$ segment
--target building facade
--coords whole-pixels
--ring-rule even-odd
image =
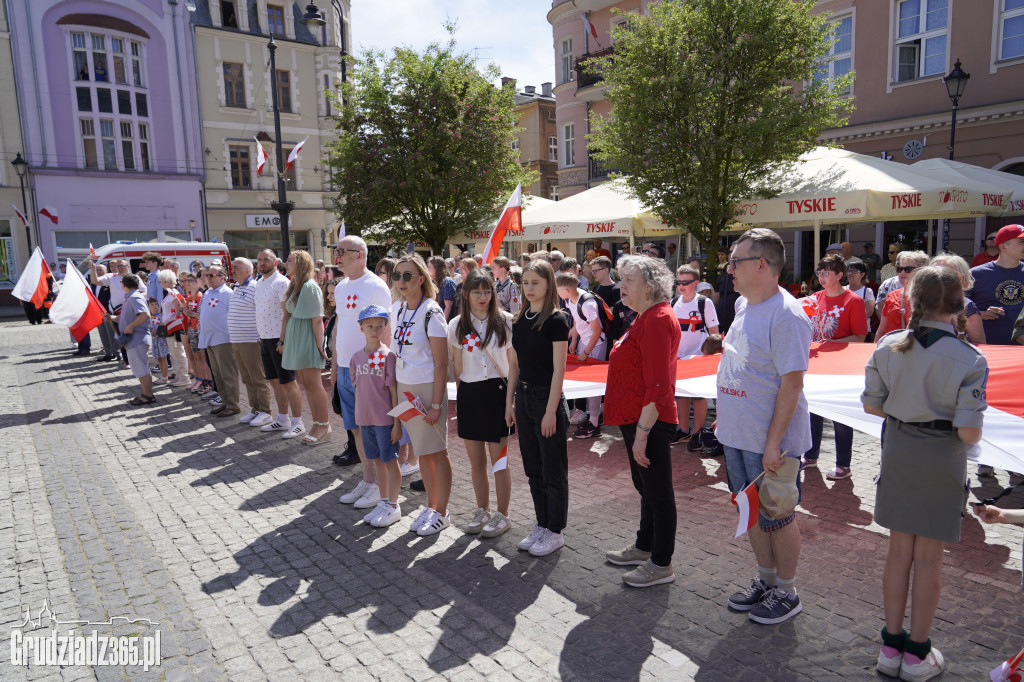
[[[0,98],[0,307],[21,302],[12,298],[10,292],[30,254],[29,241],[25,226],[15,211],[15,207],[25,215],[32,215],[33,211],[28,205],[29,191],[22,192],[22,182],[19,178],[16,167],[13,163],[24,150],[22,141],[20,112],[16,93],[13,55],[6,7],[0,3],[0,91],[15,94]]]
[[[38,242],[47,261],[87,256],[90,243],[97,246],[118,240],[190,240],[201,237],[203,171],[192,43],[186,9],[175,0],[141,0],[129,4],[94,0],[8,0],[8,7],[17,99],[20,105],[31,206],[36,227],[33,246]]]
[[[276,46],[276,73],[284,156],[305,139],[300,155],[286,175],[288,199],[296,203],[291,215],[290,235],[291,247],[308,250],[317,258],[330,258],[326,245],[335,243],[338,218],[330,211],[334,188],[322,161],[325,143],[333,137],[335,103],[328,96],[342,78],[341,53],[349,43],[349,1],[320,3],[327,23],[315,36],[301,20],[306,3],[278,0],[198,0],[194,22],[206,172],[206,208],[210,237],[227,243],[233,254],[254,257],[262,248],[280,248],[279,216],[269,207],[277,198],[277,160],[268,43],[272,32]],[[257,175],[257,138],[270,159]]]
[[[542,83],[540,92],[533,86],[526,86],[514,96],[517,115],[517,125],[520,130],[513,144],[519,155],[520,161],[524,167],[536,173],[537,177],[531,185],[523,188],[525,194],[551,199],[556,198],[556,189],[558,182],[558,163],[559,141],[557,135],[555,108],[555,100],[552,90],[552,83]],[[503,85],[510,84],[515,87],[515,79],[503,78]]]

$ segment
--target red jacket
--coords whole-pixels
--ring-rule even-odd
[[[653,401],[658,407],[658,421],[674,424],[678,423],[675,401],[676,360],[681,334],[677,318],[668,302],[662,302],[653,306],[637,317],[628,331],[615,345],[610,354],[604,412],[604,422],[609,425],[632,424],[638,422],[642,408]]]

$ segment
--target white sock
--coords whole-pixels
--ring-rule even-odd
[[[296,427],[303,426],[303,422],[301,417],[296,417],[291,419],[291,425],[292,427]]]
[[[769,586],[775,586],[777,583],[777,568],[769,568],[758,565],[757,568],[760,579]]]
[[[287,412],[283,414],[278,414],[276,421],[282,425],[289,424],[290,422]]]
[[[777,586],[785,591],[789,597],[793,597],[797,596],[797,590],[795,586],[795,578],[788,580],[784,580],[780,578],[777,581]]]

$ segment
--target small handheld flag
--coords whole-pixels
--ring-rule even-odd
[[[817,302],[817,298],[813,296],[808,296],[801,299],[800,300],[803,311],[810,317],[814,317],[819,314]]]
[[[257,176],[259,177],[268,157],[259,139],[254,137],[257,145]]]
[[[1004,662],[990,672],[990,678],[991,682],[1021,682],[1024,677],[1022,674],[1021,665],[1024,660],[1024,648],[1018,654]]]
[[[756,524],[759,505],[759,492],[755,480],[738,493],[732,494],[731,503],[738,507],[739,513],[739,517],[736,532],[734,537],[739,537],[746,533]]]
[[[502,449],[498,458],[493,465],[491,473],[495,474],[500,471],[507,469],[507,459],[508,445],[506,444]]]
[[[95,259],[98,257],[97,254],[94,249],[90,241],[89,246],[89,258],[91,259]]]
[[[394,408],[388,412],[388,416],[396,417],[402,421],[409,421],[418,416],[424,416],[425,413],[419,410],[412,402],[405,400],[400,403]]]

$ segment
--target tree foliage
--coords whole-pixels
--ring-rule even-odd
[[[821,130],[845,124],[852,102],[840,94],[853,79],[815,79],[815,72],[827,64],[835,38],[825,16],[811,14],[815,3],[810,0],[668,0],[650,5],[650,15],[628,14],[629,22],[614,31],[614,54],[594,62],[609,87],[605,96],[614,104],[611,116],[597,120],[589,139],[599,160],[623,173],[630,189],[670,224],[683,226],[707,248],[709,272],[715,261],[715,247],[720,231],[732,221],[737,201],[756,195],[767,197],[777,193],[768,181],[779,167],[815,145]]]
[[[335,200],[335,211],[346,220],[346,230],[401,247],[412,241],[426,242],[437,254],[451,237],[493,222],[517,183],[530,181],[511,145],[517,131],[513,88],[495,88],[490,82],[499,75],[493,65],[482,75],[469,54],[456,54],[454,40],[446,45],[432,44],[421,54],[406,48],[396,48],[390,58],[380,51],[368,51],[354,63],[354,77],[343,87],[347,103],[336,118],[338,139],[329,145],[328,160],[341,193]]]

